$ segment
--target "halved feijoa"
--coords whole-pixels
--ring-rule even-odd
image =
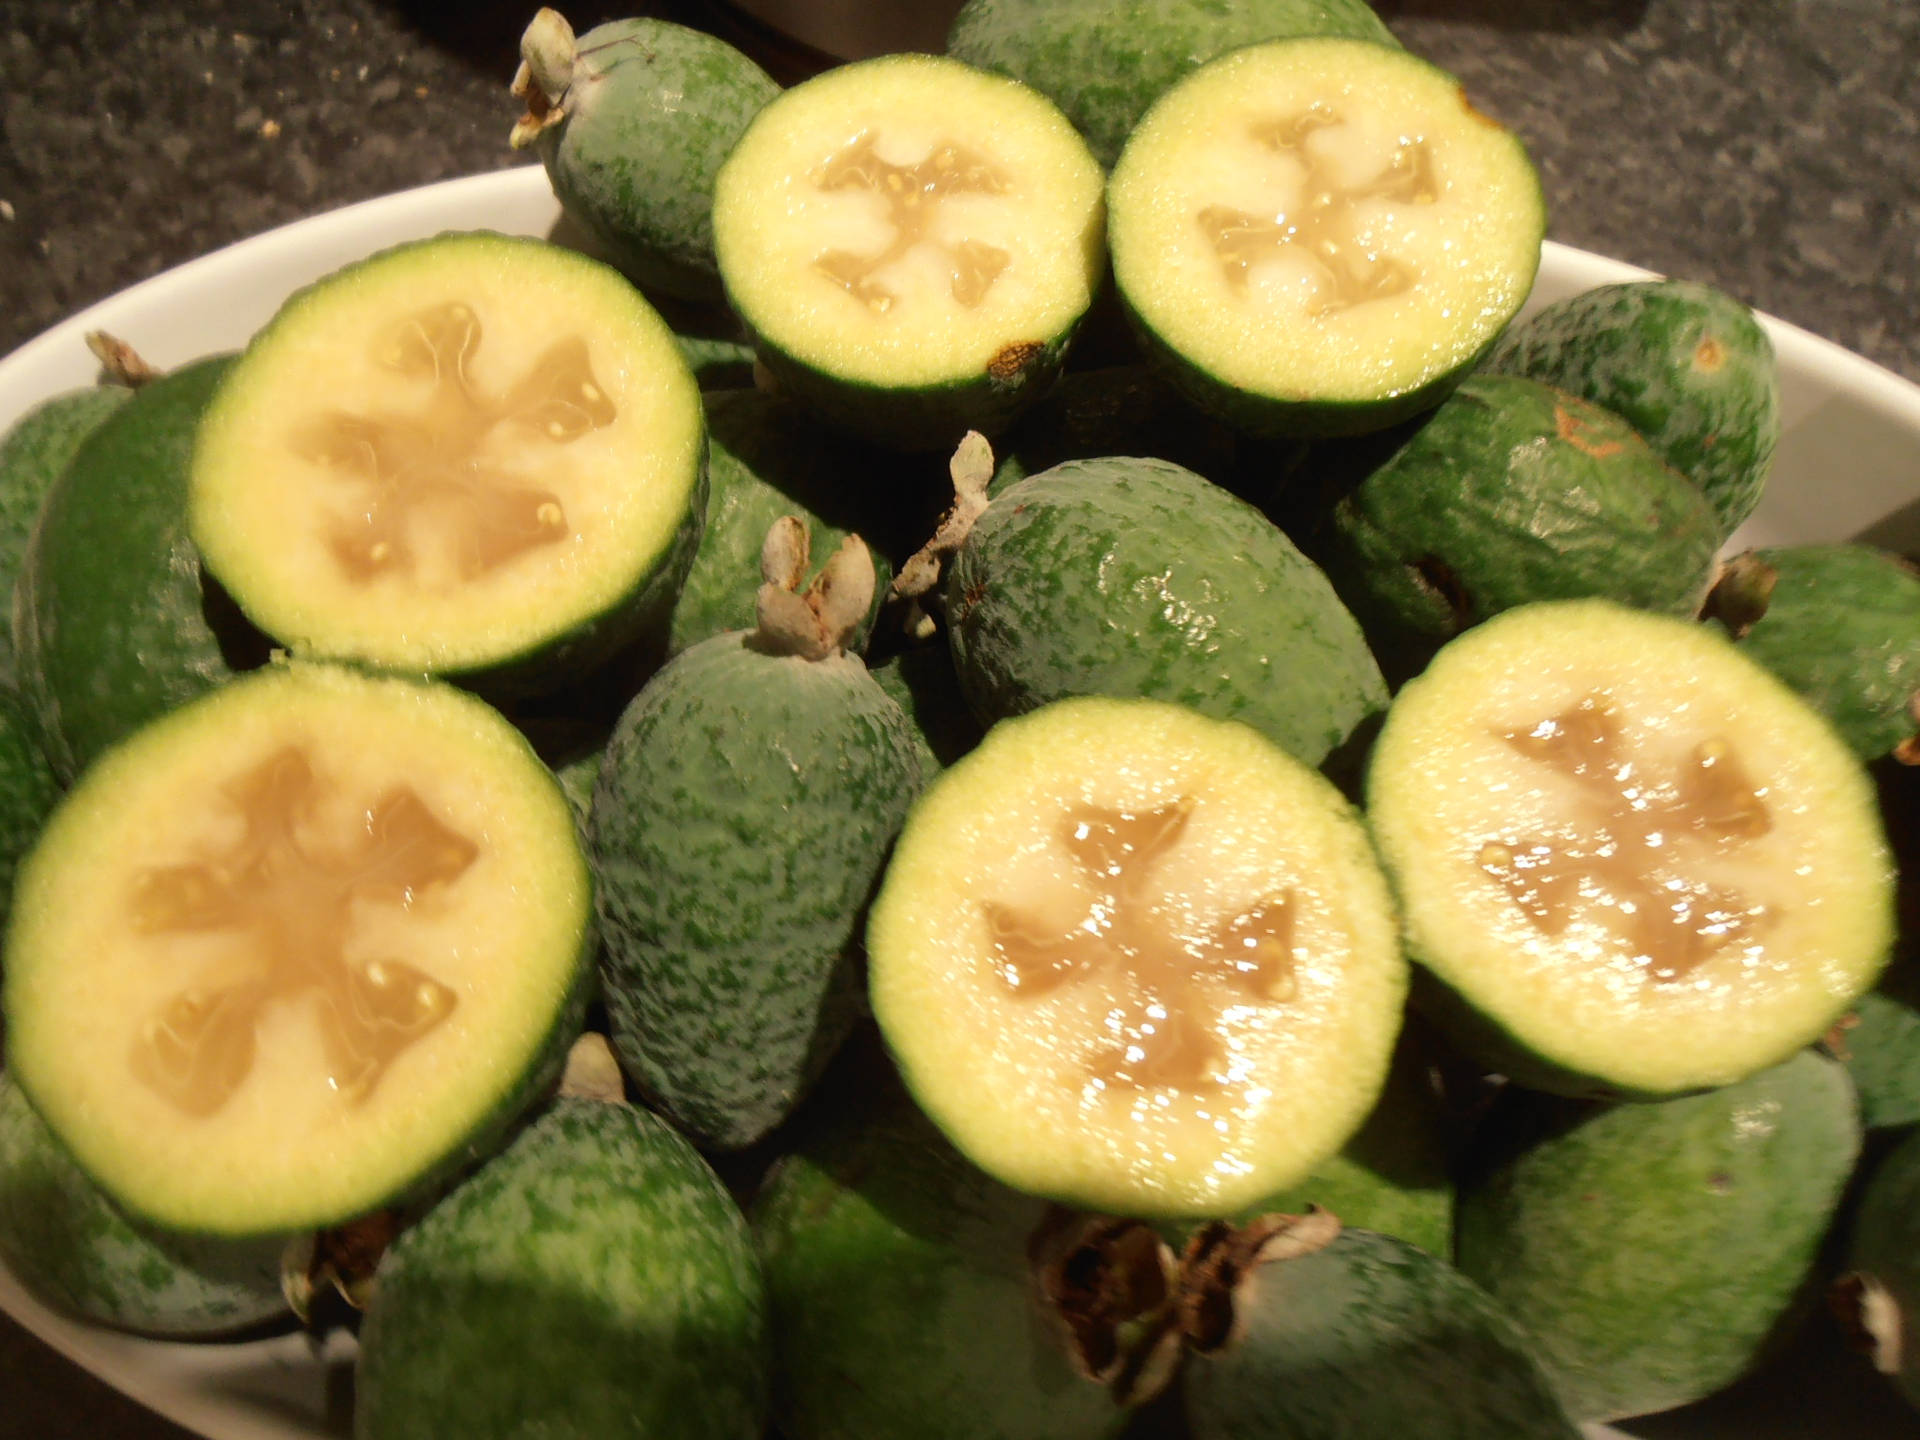
[[[868,924],[872,1007],[910,1090],[963,1154],[1014,1188],[1116,1215],[1225,1215],[1300,1179],[1345,1143],[1370,1110],[1388,1069],[1406,982],[1389,894],[1354,812],[1328,782],[1247,727],[1159,701],[1068,699],[1003,724],[938,780],[909,817]]]
[[[947,451],[971,428],[993,434],[1042,393],[1058,371],[1069,338],[1092,299],[1103,269],[1103,176],[1083,141],[1049,100],[1018,82],[939,57],[901,54],[841,66],[786,92],[759,114],[719,173],[714,195],[714,243],[729,298],[755,336],[762,358],[783,388],[842,428],[900,448]]]
[[[335,1224],[404,1196],[490,1142],[556,1072],[584,1010],[591,919],[588,875],[565,796],[523,739],[481,701],[447,687],[298,663],[268,668],[164,717],[100,759],[64,801],[21,869],[7,942],[4,999],[10,1067],[38,1110],[85,1171],[131,1214],[174,1230],[244,1236]]]
[[[1734,1082],[1818,1039],[1885,965],[1893,932],[1893,879],[1875,794],[1865,771],[1824,719],[1709,627],[1592,600],[1515,608],[1452,641],[1396,699],[1374,750],[1368,780],[1368,818],[1403,905],[1410,952],[1443,986],[1434,996],[1466,1048],[1526,1083],[1558,1091],[1657,1095]]]
[[[662,617],[696,544],[704,503],[704,430],[697,388],[670,330],[613,268],[544,242],[486,234],[452,234],[383,251],[296,294],[254,340],[216,395],[200,431],[192,472],[192,532],[209,568],[261,628],[298,656],[355,660],[387,669],[481,681],[501,690],[535,688],[600,659]]]
[[[1202,66],[1161,97],[1128,139],[1109,184],[1111,256],[1117,288],[1152,351],[1195,402],[1254,434],[1361,434],[1432,406],[1481,354],[1527,297],[1538,263],[1545,215],[1536,174],[1516,137],[1468,102],[1457,79],[1400,49],[1366,40],[1316,36],[1248,46]]]

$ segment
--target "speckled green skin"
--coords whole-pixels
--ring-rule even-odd
[[[38,744],[28,716],[13,692],[0,689],[0,924],[4,924],[10,909],[13,877],[19,861],[31,847],[60,794],[60,786]],[[4,955],[0,955],[0,967],[4,967]]]
[[[909,648],[872,667],[871,673],[881,688],[899,704],[911,724],[924,775],[929,778],[958,760],[978,744],[984,733],[961,692],[948,647],[941,642]]]
[[[1622,416],[1660,455],[1704,490],[1715,510],[1724,537],[1757,507],[1780,431],[1778,374],[1772,344],[1751,311],[1739,301],[1705,284],[1664,279],[1603,286],[1554,303],[1508,330],[1484,360],[1483,369],[1529,376],[1579,395]]]
[[[65,470],[84,439],[133,392],[120,386],[98,386],[55,396],[26,413],[0,439],[0,596],[9,596],[22,566],[30,534],[48,491]],[[11,628],[0,629],[0,685],[12,685],[16,679]]]
[[[1103,166],[1111,168],[1132,128],[1154,100],[1182,76],[1228,50],[1263,40],[1309,35],[1345,36],[1396,44],[1391,32],[1362,0],[1063,0],[969,0],[956,17],[948,35],[948,53],[972,64],[1016,78],[1049,96],[1078,128]]]
[[[1874,760],[1920,733],[1920,718],[1913,707],[1920,702],[1920,574],[1893,554],[1862,545],[1784,546],[1751,552],[1777,575],[1765,613],[1736,643],[1831,720],[1862,760]]]
[[[1509,375],[1468,378],[1393,454],[1335,506],[1320,549],[1328,574],[1361,623],[1390,676],[1415,674],[1445,640],[1501,611],[1538,600],[1596,596],[1679,617],[1696,613],[1712,577],[1719,530],[1711,508],[1694,484],[1662,462],[1619,418],[1541,383]]]
[[[1442,1260],[1392,1237],[1348,1228],[1329,1246],[1308,1255],[1259,1265],[1235,1292],[1234,1336],[1220,1351],[1191,1355],[1181,1381],[1194,1440],[1377,1440],[1395,1435],[1425,1440],[1576,1440],[1579,1432],[1561,1410],[1525,1339],[1488,1296]]]
[[[668,644],[671,654],[725,631],[753,628],[756,617],[756,594],[761,581],[760,554],[770,527],[784,515],[803,520],[810,534],[811,576],[849,533],[860,531],[864,540],[872,507],[865,497],[865,455],[819,428],[788,404],[756,390],[730,390],[705,396],[709,436],[709,487],[704,534],[673,608]],[[889,563],[872,550],[875,575],[873,610],[852,638],[849,649],[862,650],[893,574]]]
[[[1854,1091],[1841,1066],[1810,1050],[1724,1089],[1650,1103],[1579,1107],[1524,1097],[1489,1121],[1488,1133],[1541,1137],[1496,1153],[1463,1185],[1456,1222],[1456,1261],[1534,1338],[1569,1412],[1584,1421],[1629,1416],[1677,1406],[1724,1388],[1751,1367],[1806,1282],[1859,1150],[1860,1127]]]
[[[1897,959],[1882,976],[1875,990],[1860,997],[1852,1007],[1856,1023],[1842,1031],[1836,1049],[1858,1091],[1863,1125],[1869,1129],[1885,1129],[1920,1124],[1920,958]]]
[[[537,1436],[548,1440],[758,1440],[767,1412],[765,1295],[746,1225],[724,1187],[687,1142],[646,1111],[592,1100],[563,1098],[400,1238],[379,1266],[376,1297],[361,1329],[354,1430],[359,1440],[443,1440],[447,1437]]]
[[[989,493],[995,495],[1021,479],[1069,460],[1117,456],[1148,456],[1179,464],[1223,485],[1233,478],[1238,459],[1238,439],[1232,431],[1192,408],[1147,366],[1133,365],[1067,374],[1034,409],[1022,418],[997,448],[997,462]]]
[[[1073,694],[1155,698],[1251,725],[1297,758],[1317,766],[1386,703],[1386,686],[1354,620],[1341,605],[1324,575],[1254,508],[1179,466],[1151,459],[1123,458],[1064,463],[1007,489],[982,514],[950,568],[946,584],[950,645],[964,694],[985,725]]]
[[[1854,1224],[1848,1261],[1853,1269],[1871,1277],[1887,1290],[1900,1315],[1902,1340],[1892,1381],[1915,1406],[1920,1408],[1920,1132],[1909,1136],[1880,1162],[1869,1179]]]
[[[48,497],[14,593],[13,633],[20,683],[43,750],[61,778],[69,782],[97,755],[143,723],[227,681],[234,673],[205,614],[206,596],[198,556],[188,532],[188,473],[195,426],[232,361],[223,357],[195,363],[151,383],[106,418],[83,443]]]
[[[563,103],[567,118],[541,136],[539,151],[561,206],[606,249],[607,258],[642,285],[687,298],[717,298],[721,293],[712,245],[711,206],[714,175],[750,121],[781,89],[748,56],[714,36],[660,18],[619,19],[596,27],[578,38],[572,83]]]
[[[720,391],[751,386],[753,381],[754,350],[748,341],[692,335],[676,332],[676,340],[702,391]]]
[[[82,1173],[6,1074],[0,1073],[0,1254],[20,1281],[47,1305],[89,1321],[150,1334],[184,1338],[224,1334],[277,1318],[288,1311],[278,1280],[283,1237],[237,1242],[163,1236],[134,1224]]]
[[[828,1127],[776,1164],[750,1213],[767,1280],[775,1349],[775,1422],[788,1440],[1098,1440],[1119,1430],[1129,1415],[1101,1385],[1080,1376],[1038,1308],[1026,1247],[1051,1207],[993,1181],[959,1155],[889,1079],[839,1111]]]
[[[604,955],[602,979],[615,1047],[624,1068],[651,1101],[705,1148],[737,1150],[761,1138],[790,1113],[839,1045],[864,1002],[857,962],[861,921],[891,845],[922,780],[907,718],[853,656],[814,661],[766,654],[750,634],[730,632],[686,650],[657,674],[624,713],[604,756],[588,829]]]

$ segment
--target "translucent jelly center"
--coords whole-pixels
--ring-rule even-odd
[[[1183,801],[1140,814],[1082,806],[1069,812],[1059,837],[1096,896],[1086,916],[1064,933],[1005,905],[990,902],[984,907],[1003,982],[1019,997],[1038,998],[1069,984],[1100,983],[1113,997],[1105,1018],[1107,1036],[1088,1061],[1089,1078],[1133,1087],[1162,1086],[1193,1089],[1221,1084],[1222,1042],[1219,1029],[1225,1010],[1237,1001],[1270,1002],[1291,993],[1293,917],[1289,896],[1262,901],[1196,940],[1175,934],[1156,902],[1152,878],[1158,861],[1178,844],[1190,818],[1192,803]]]
[[[1727,851],[1768,833],[1772,822],[1760,788],[1745,774],[1724,738],[1704,740],[1669,777],[1647,773],[1624,742],[1618,715],[1600,697],[1591,697],[1528,731],[1501,734],[1506,744],[1570,782],[1577,799],[1569,811],[1576,840],[1534,837],[1483,844],[1476,864],[1501,884],[1542,933],[1559,937],[1581,916],[1599,917],[1655,982],[1678,982],[1711,957],[1756,938],[1771,918],[1770,908],[1732,889],[1688,878],[1689,861]]]
[[[616,420],[616,409],[594,377],[585,340],[577,335],[551,344],[504,395],[483,394],[469,372],[483,337],[479,318],[469,305],[452,302],[418,312],[397,324],[374,344],[373,363],[384,372],[428,387],[416,406],[362,414],[332,411],[299,427],[293,441],[296,453],[335,472],[358,489],[359,504],[332,525],[327,544],[342,570],[359,581],[394,572],[421,580],[429,554],[463,582],[479,578],[538,547],[556,543],[571,533],[560,498],[535,480],[516,473],[510,456],[523,453],[529,441],[559,448]]]
[[[1007,189],[1005,176],[980,155],[954,143],[937,144],[925,158],[909,166],[891,162],[876,154],[874,136],[865,134],[832,157],[811,178],[824,191],[865,191],[882,197],[891,238],[885,247],[871,256],[838,249],[822,252],[815,265],[878,315],[888,313],[901,298],[875,276],[922,246],[939,256],[954,301],[970,309],[981,302],[1011,259],[1007,250],[975,240],[946,241],[934,233],[943,198],[961,193],[1000,195]]]
[[[365,1100],[395,1058],[453,1013],[457,996],[422,970],[394,957],[349,962],[347,949],[359,905],[412,906],[420,896],[455,881],[480,854],[477,846],[439,821],[409,787],[394,787],[363,812],[363,823],[342,843],[326,843],[315,833],[314,812],[323,790],[306,752],[290,745],[224,787],[221,795],[242,822],[239,837],[214,854],[141,872],[131,897],[132,927],[141,935],[221,934],[233,937],[232,953],[215,978],[178,994],[150,1019],[132,1049],[133,1074],[183,1111],[200,1117],[216,1112],[248,1077],[254,1064],[257,1026],[268,1008],[311,995],[332,1086],[352,1101]]]
[[[1342,184],[1336,167],[1308,141],[1315,132],[1344,123],[1328,105],[1316,104],[1296,115],[1255,125],[1249,133],[1263,148],[1294,160],[1305,173],[1296,206],[1271,217],[1214,204],[1201,211],[1197,221],[1219,255],[1228,283],[1243,291],[1253,266],[1288,254],[1308,257],[1320,279],[1307,313],[1320,316],[1407,292],[1417,281],[1417,273],[1404,262],[1365,247],[1357,206],[1368,199],[1432,205],[1439,195],[1428,144],[1422,139],[1401,140],[1377,175],[1361,184]]]

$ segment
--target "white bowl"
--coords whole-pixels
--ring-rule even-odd
[[[0,431],[42,398],[92,383],[98,368],[82,337],[97,328],[129,341],[146,360],[163,369],[244,345],[291,291],[381,247],[449,230],[486,229],[533,236],[550,234],[560,214],[541,169],[526,167],[433,185],[324,214],[250,239],[151,279],[82,312],[0,360]],[[1779,355],[1784,431],[1765,498],[1756,514],[1728,543],[1733,550],[1754,545],[1860,539],[1905,551],[1920,551],[1920,389],[1862,358],[1784,322],[1761,316]],[[351,1337],[336,1331],[322,1348],[300,1333],[231,1345],[169,1343],[140,1339],[76,1322],[43,1307],[0,1265],[0,1311],[91,1372],[169,1419],[218,1440],[314,1440],[351,1435],[346,1378],[355,1353]],[[1688,1414],[1682,1430],[1665,1420],[1633,1423],[1629,1432],[1710,1440],[1846,1434],[1855,1440],[1913,1434],[1913,1421],[1891,1398],[1860,1424],[1836,1428],[1836,1400],[1819,1385],[1819,1367],[1802,1364],[1761,1430],[1740,1414]],[[1646,277],[1649,272],[1549,242],[1529,308],[1605,283]],[[1591,1435],[1625,1437],[1627,1432],[1592,1426]]]

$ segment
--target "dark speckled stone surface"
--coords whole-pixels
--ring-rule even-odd
[[[1543,173],[1554,239],[1713,284],[1920,381],[1920,7],[1907,0],[1380,0],[1380,11],[1407,45],[1460,75],[1474,101],[1523,135]],[[504,91],[533,1],[317,0],[0,0],[0,354],[93,301],[168,267],[275,225],[408,186],[517,163],[504,138],[516,110]],[[181,1436],[0,1320],[0,1438]],[[640,7],[723,30],[791,80],[805,68],[797,51],[766,49],[714,0],[566,7],[577,27]],[[920,0],[925,35],[942,34],[941,4]],[[1862,1434],[1843,1395],[1831,1434]],[[1773,1409],[1762,1386],[1742,1415]],[[1698,1434],[1755,1434],[1737,1423]],[[861,4],[817,7],[858,14]]]

